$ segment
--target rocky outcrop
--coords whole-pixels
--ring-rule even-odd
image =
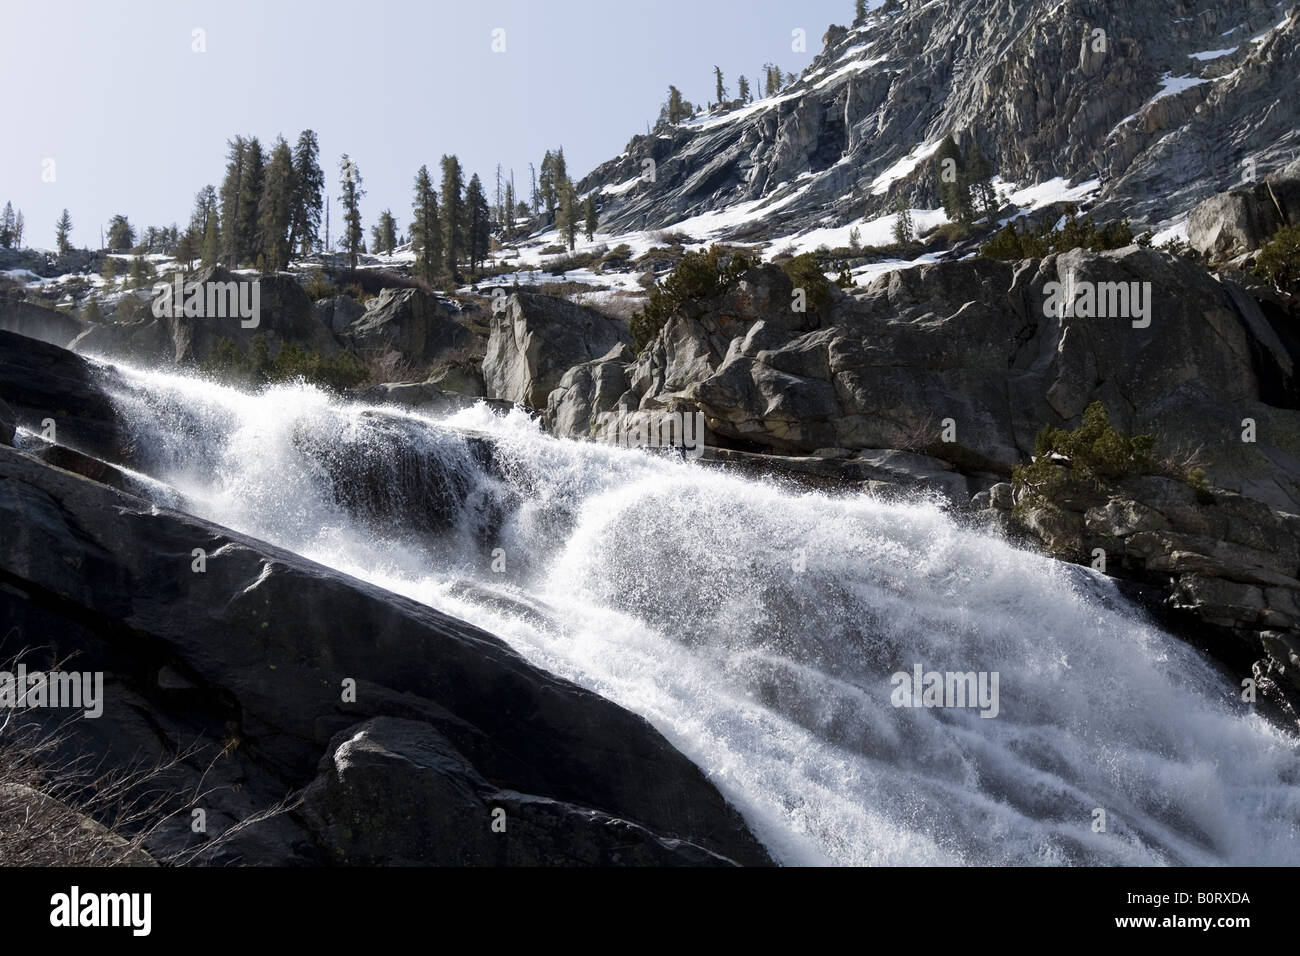
[[[400,289],[388,288],[367,303],[365,313],[348,327],[344,337],[360,355],[382,359],[397,360],[424,365],[435,361],[447,353],[468,347],[473,335],[458,322],[438,298],[417,289]]]
[[[486,388],[483,378],[480,364],[461,362],[449,362],[436,368],[429,377],[428,384],[436,386],[444,391],[471,397],[486,397]]]
[[[606,355],[618,345],[631,343],[631,336],[625,325],[598,312],[556,297],[526,292],[514,292],[492,319],[490,336],[482,370],[488,396],[546,411],[549,396],[571,367]]]
[[[1160,454],[1177,455],[1201,447],[1212,482],[1286,510],[1300,512],[1300,401],[1290,335],[1275,330],[1251,298],[1183,258],[1134,247],[1101,254],[1080,250],[1016,264],[978,259],[928,265],[886,274],[850,297],[833,290],[823,311],[792,312],[790,281],[774,266],[751,270],[730,293],[675,314],[633,364],[614,360],[574,369],[548,413],[561,434],[590,437],[593,412],[623,404],[631,410],[697,409],[706,415],[709,443],[790,455],[808,455],[820,449],[899,449],[922,452],[966,471],[1008,476],[1014,465],[1034,452],[1034,438],[1044,425],[1074,426],[1089,403],[1102,401],[1118,428],[1157,435]],[[1067,280],[1074,283],[1078,309],[1063,316],[1050,299]],[[614,398],[621,374],[629,391]],[[1083,306],[1084,291],[1095,299],[1091,310]]]
[[[41,434],[52,433],[58,442],[115,461],[122,461],[124,438],[113,403],[101,386],[113,373],[70,351],[13,333],[0,331],[0,400],[8,403],[15,424]]]
[[[350,296],[340,294],[316,301],[313,307],[316,316],[319,321],[337,335],[344,333],[351,325],[365,314],[365,307]]]
[[[975,498],[973,504],[1011,533],[1027,535],[1048,553],[1157,590],[1160,604],[1203,640],[1208,638],[1217,657],[1236,664],[1246,674],[1264,675],[1285,682],[1293,699],[1300,701],[1300,516],[1274,511],[1260,501],[1162,476],[1149,475],[1126,478],[1105,489],[1071,486],[1069,493],[1044,498],[1033,484],[1001,485]]]
[[[1218,261],[1257,249],[1282,226],[1300,224],[1300,159],[1281,171],[1252,186],[1236,189],[1210,197],[1194,207],[1189,217],[1187,229],[1189,246]]]
[[[62,347],[66,347],[87,329],[87,324],[60,311],[43,307],[21,300],[0,296],[0,331],[10,332]]]
[[[326,356],[338,353],[341,349],[331,330],[316,317],[312,302],[297,281],[288,276],[235,274],[218,265],[186,277],[184,289],[195,283],[204,289],[204,315],[187,315],[172,308],[157,316],[151,305],[148,315],[130,321],[92,326],[70,344],[75,350],[114,361],[126,361],[148,365],[159,364],[202,365],[223,342],[229,342],[246,354],[250,352],[256,337],[266,340],[268,357],[275,358],[284,345],[292,345],[304,351]],[[235,315],[234,303],[256,305],[256,315]],[[209,289],[218,289],[220,296],[214,293],[209,307]],[[232,288],[238,298],[227,298]],[[256,283],[256,299],[253,294],[252,283]],[[211,310],[228,314],[211,314]]]
[[[373,864],[768,863],[768,857],[702,773],[639,717],[531,666],[493,636],[428,608],[218,527],[168,511],[6,448],[0,450],[0,658],[27,647],[32,668],[71,657],[79,670],[104,673],[103,714],[64,725],[65,748],[102,772],[162,762],[146,785],[171,815],[152,831],[144,846],[157,859],[207,862]],[[67,710],[21,710],[19,719],[51,728],[68,720]],[[204,833],[191,826],[201,809]]]
[[[546,414],[547,423],[558,434],[574,436],[587,436],[601,414],[615,410],[619,400],[625,396],[630,387],[626,369],[636,358],[628,344],[620,343],[599,359],[578,364],[564,373],[557,386],[548,396]]]

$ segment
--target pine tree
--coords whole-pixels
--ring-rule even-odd
[[[514,220],[516,213],[516,202],[512,178],[506,182],[502,226],[502,236],[507,241],[513,239],[514,231]]]
[[[397,246],[396,223],[390,210],[386,209],[379,214],[377,225],[373,228],[371,248],[373,252],[378,253],[391,254]]]
[[[714,68],[715,78],[715,94],[717,103],[721,106],[725,104],[727,95],[723,80],[723,73],[716,64]]]
[[[108,231],[108,247],[110,251],[119,252],[128,252],[135,246],[135,232],[125,215],[117,214],[110,219]]]
[[[220,238],[218,204],[216,193],[211,185],[207,185],[196,194],[189,230],[193,235],[198,245],[195,258],[199,258],[205,267],[215,264],[220,255]]]
[[[544,155],[541,164],[537,187],[537,196],[542,206],[546,208],[548,220],[553,218],[556,210],[557,196],[552,166],[553,162],[553,153],[548,149]]]
[[[861,25],[865,20],[867,16],[867,9],[866,0],[855,0],[855,16],[852,25],[856,27]]]
[[[22,249],[22,241],[25,223],[25,219],[21,210],[16,211],[13,230],[13,246],[18,249]]]
[[[468,255],[471,271],[477,271],[478,266],[486,260],[490,251],[491,235],[490,209],[478,174],[473,174],[466,191],[465,208],[467,224]]]
[[[443,266],[443,252],[442,231],[436,195],[432,187],[427,167],[422,165],[417,173],[413,206],[414,219],[410,228],[412,243],[417,256],[415,266],[416,275],[430,285],[435,284]]]
[[[571,253],[575,248],[578,229],[578,214],[576,194],[572,182],[566,178],[559,184],[560,204],[557,223],[561,236]]]
[[[243,252],[238,224],[241,216],[242,180],[244,175],[246,159],[246,144],[242,136],[236,135],[228,144],[227,166],[221,189],[221,220],[224,226],[222,254],[226,265],[235,266]]]
[[[264,186],[260,202],[258,222],[259,245],[263,251],[267,268],[274,272],[287,268],[292,249],[290,233],[294,198],[294,176],[292,151],[284,138],[278,137],[271,154],[271,159],[265,170]]]
[[[0,215],[0,247],[7,248],[12,248],[14,244],[14,231],[16,222],[12,202],[7,201],[3,211]]]
[[[772,96],[779,93],[781,85],[781,72],[779,67],[769,64],[765,64],[764,68],[766,77],[765,88],[765,96]]]
[[[686,118],[687,114],[681,92],[674,86],[670,85],[667,106],[667,119],[669,124],[676,125]]]
[[[493,219],[498,228],[504,228],[503,197],[503,187],[502,168],[499,162],[496,168],[496,187],[494,204],[492,208]]]
[[[950,132],[945,137],[935,155],[936,174],[939,180],[940,193],[947,216],[951,221],[970,222],[972,212],[967,174],[963,167],[961,154]]]
[[[66,256],[70,248],[69,236],[73,225],[69,212],[65,207],[56,224],[56,249],[60,257]]]
[[[904,198],[901,188],[896,194],[894,202],[895,220],[893,227],[893,237],[896,244],[903,247],[911,244],[914,239],[914,228],[911,213]]]
[[[347,154],[343,154],[340,163],[341,178],[340,182],[342,192],[340,198],[344,208],[344,251],[348,254],[350,267],[356,269],[359,259],[359,254],[363,249],[364,236],[359,208],[359,200],[366,193],[361,189],[362,179],[356,164]]]
[[[585,201],[585,232],[586,238],[589,242],[594,238],[598,225],[597,205],[594,191],[589,193]]]
[[[742,105],[751,102],[751,97],[749,83],[745,76],[741,75],[738,80],[738,98]]]
[[[458,158],[454,155],[441,157],[442,180],[440,185],[443,245],[446,258],[447,272],[454,280],[458,278],[458,260],[465,248],[465,202],[463,194],[463,174]]]
[[[291,225],[291,245],[304,257],[311,254],[317,243],[320,226],[325,179],[318,160],[319,150],[316,135],[313,130],[308,129],[301,132],[293,151],[293,195]]]
[[[992,183],[993,172],[972,134],[966,158],[965,170],[971,204],[987,217],[995,211],[996,201],[995,190]]]
[[[143,288],[150,284],[155,274],[153,267],[144,257],[136,255],[131,261],[128,280],[131,287],[138,289]]]
[[[257,137],[251,137],[245,145],[243,174],[240,181],[239,212],[235,221],[242,261],[255,264],[264,257],[265,250],[259,225],[260,206],[265,184],[266,166],[265,155]],[[239,264],[237,260],[232,266]]]
[[[200,241],[195,229],[191,227],[180,235],[174,254],[177,260],[184,263],[187,270],[191,268],[194,260],[199,257]]]

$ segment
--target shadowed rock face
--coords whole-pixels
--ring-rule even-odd
[[[802,455],[824,450],[905,449],[921,451],[967,470],[1004,474],[1033,452],[1035,437],[1044,425],[1073,426],[1091,401],[1105,402],[1118,428],[1157,434],[1160,454],[1186,453],[1200,445],[1213,483],[1290,511],[1300,511],[1300,404],[1294,354],[1250,297],[1181,258],[1132,247],[1100,254],[1082,250],[1014,264],[982,259],[933,264],[887,274],[849,297],[834,293],[824,314],[791,312],[789,281],[773,266],[751,271],[733,292],[672,318],[633,363],[612,359],[573,369],[549,412],[564,434],[588,437],[597,414],[624,403],[631,409],[682,407],[704,411],[712,442],[731,440],[753,450]],[[1051,286],[1067,279],[1094,292],[1096,315],[1048,315]],[[1257,441],[1242,442],[1242,421],[1255,420]],[[1127,315],[1115,314],[1127,297]]]
[[[369,302],[363,314],[349,325],[344,334],[349,342],[361,354],[380,358],[393,352],[403,360],[415,363],[430,363],[445,353],[466,347],[471,343],[472,334],[454,318],[440,300],[418,289],[384,289],[379,296]]]
[[[768,857],[716,790],[645,721],[580,688],[539,671],[492,636],[430,609],[204,522],[174,514],[9,449],[0,450],[0,635],[0,656],[38,647],[29,668],[74,654],[77,669],[106,673],[104,716],[74,721],[68,729],[68,753],[90,754],[112,768],[198,748],[163,776],[169,807],[181,815],[154,835],[148,847],[156,857],[194,849],[208,862],[281,863],[767,863]],[[195,788],[201,788],[211,836],[288,795],[307,789],[301,808],[248,827],[208,853],[188,825]],[[28,710],[21,716],[53,725],[67,712]],[[492,832],[493,808],[506,809],[507,832]],[[203,573],[191,569],[195,547],[208,555]]]
[[[105,369],[96,369],[89,361],[74,353],[32,338],[0,331],[0,399],[9,404],[16,424],[43,433],[47,421],[54,421],[56,440],[85,452],[119,462],[123,460],[122,436],[112,402],[97,383],[97,376],[113,374]]]
[[[88,328],[86,324],[58,310],[46,308],[22,301],[0,296],[0,331],[18,334],[50,344],[66,347]]]
[[[266,339],[269,357],[274,358],[283,345],[291,344],[307,352],[330,356],[341,351],[337,340],[299,283],[291,277],[279,275],[253,276],[233,273],[217,265],[187,276],[184,289],[196,284],[204,288],[204,307],[228,311],[232,305],[253,305],[252,291],[246,284],[257,282],[257,315],[246,318],[238,314],[216,315],[152,315],[153,297],[144,318],[126,322],[97,325],[78,323],[80,332],[72,341],[61,343],[80,352],[111,360],[148,365],[165,364],[200,366],[225,339],[248,353],[256,336]],[[236,290],[234,299],[227,298],[231,288]],[[206,296],[212,291],[211,307]]]

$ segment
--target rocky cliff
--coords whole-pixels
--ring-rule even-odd
[[[852,27],[831,26],[823,50],[792,86],[751,104],[729,104],[694,119],[632,138],[623,154],[603,164],[579,183],[580,190],[602,192],[602,224],[623,230],[674,226],[743,240],[793,234],[823,225],[838,226],[885,211],[900,186],[916,205],[939,206],[937,181],[928,158],[949,131],[965,146],[974,138],[1003,181],[1024,186],[1060,177],[1076,182],[1097,179],[1100,199],[1112,212],[1150,225],[1182,215],[1199,200],[1249,178],[1257,178],[1295,158],[1300,140],[1294,85],[1300,21],[1292,5],[1261,0],[1155,0],[1134,5],[1083,0],[965,0],[957,3],[889,2]],[[710,216],[730,206],[736,215]]]

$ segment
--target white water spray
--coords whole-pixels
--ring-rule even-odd
[[[1183,643],[1144,622],[1103,577],[1017,550],[990,536],[959,528],[936,507],[799,491],[649,454],[547,438],[525,416],[495,417],[483,405],[438,423],[409,413],[344,404],[308,386],[281,386],[253,396],[191,378],[126,370],[115,400],[136,434],[144,471],[178,491],[189,511],[448,612],[501,637],[531,661],[643,715],[708,774],[779,860],[789,863],[886,864],[1300,864],[1300,743],[1241,702],[1232,680]],[[894,708],[890,676],[919,664],[927,670],[998,673],[1001,707],[993,720],[972,709]],[[446,425],[479,430],[491,439],[478,443]]]

